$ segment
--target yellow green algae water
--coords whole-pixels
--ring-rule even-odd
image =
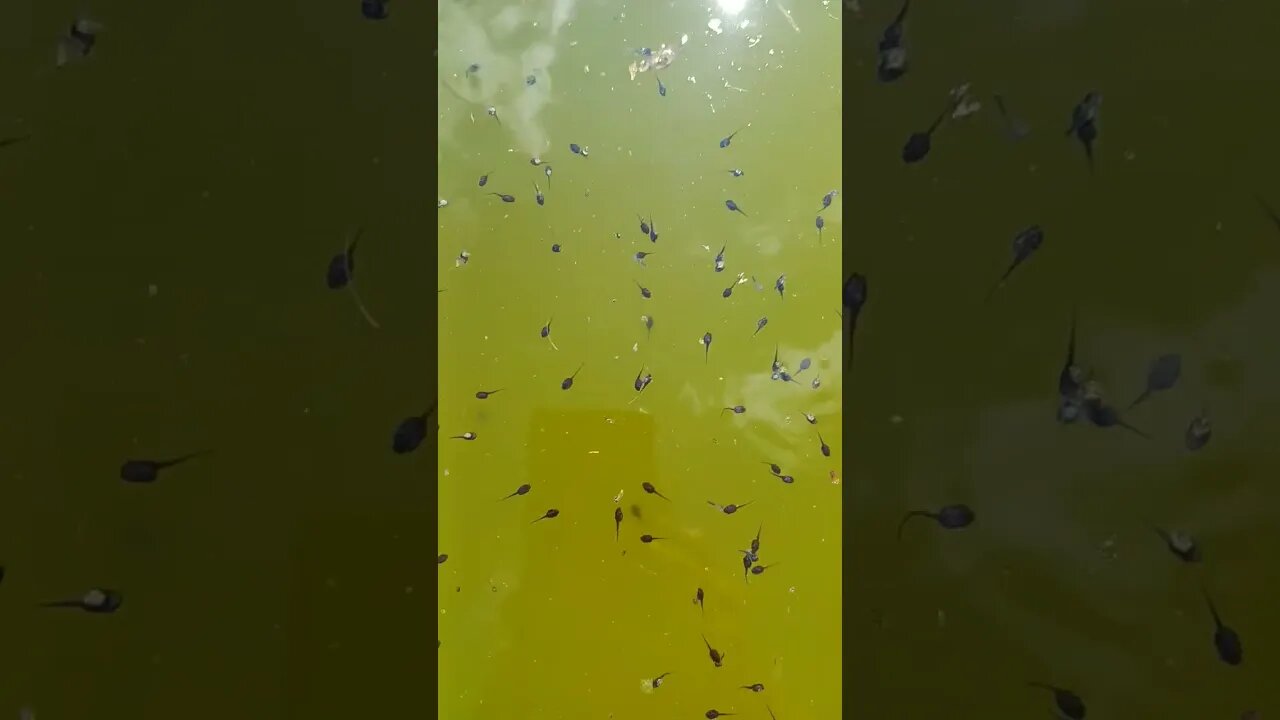
[[[913,69],[891,87],[875,81],[875,41],[901,3],[864,1],[844,50],[847,107],[862,109],[844,128],[849,155],[863,165],[846,173],[850,241],[843,259],[868,278],[871,296],[862,315],[847,403],[850,434],[846,536],[850,542],[846,669],[859,686],[845,698],[850,718],[1048,718],[1050,697],[1024,684],[1033,679],[1074,689],[1087,701],[1089,718],[1237,719],[1250,707],[1268,719],[1280,713],[1280,624],[1275,608],[1278,408],[1275,308],[1280,300],[1280,234],[1254,201],[1255,192],[1280,205],[1279,103],[1251,79],[1277,66],[1277,5],[1200,2],[1095,2],[1080,0],[913,3],[907,29]],[[1123,411],[1142,389],[1148,364],[1162,352],[1182,353],[1179,385],[1127,413],[1126,419],[1153,437],[1054,422],[1056,378],[1062,366],[1073,305],[1079,316],[1078,359],[1091,368]],[[941,111],[949,89],[965,81],[985,106],[977,114],[942,126],[927,161],[906,169],[898,156],[905,138]],[[1103,93],[1096,176],[1090,177],[1080,145],[1064,135],[1074,106],[1089,89]],[[905,509],[969,502],[978,514],[973,528],[950,534],[920,519],[895,543],[895,527]],[[988,304],[982,298],[1009,262],[1012,233],[1035,222],[1046,230],[1044,246]],[[1244,662],[1233,668],[1218,660],[1202,584],[1244,643]],[[1152,525],[1189,531],[1204,551],[1202,564],[1183,564],[1165,548]],[[1032,131],[1020,144],[1006,140],[990,97],[999,92]],[[1207,405],[1215,425],[1212,441],[1197,453],[1183,447],[1187,423]]]
[[[814,224],[823,196],[840,184],[840,24],[832,8],[771,3],[440,3],[439,165],[438,258],[440,267],[439,554],[439,715],[448,718],[699,718],[710,709],[747,718],[841,717],[841,343],[839,309],[842,197],[826,210],[821,240]],[[640,47],[659,53],[664,43],[675,50],[671,66],[654,72],[628,73]],[[764,574],[744,576],[742,554],[758,531]],[[795,382],[771,379],[774,348]],[[641,234],[639,215],[654,219],[658,241]],[[654,378],[641,394],[632,386],[641,368]],[[777,463],[795,482],[782,483],[764,463]],[[725,656],[714,668],[702,636]],[[714,257],[724,245],[726,268],[715,273]],[[731,515],[708,503],[744,505]],[[705,590],[705,611],[693,602],[697,588]],[[535,204],[535,182],[545,195],[545,207]],[[586,158],[568,150],[570,142],[587,148]],[[669,501],[641,489],[650,481]],[[570,390],[560,383],[581,367]],[[552,507],[560,516],[534,522]],[[832,451],[822,456],[818,430]],[[773,282],[786,274],[781,298]],[[727,210],[732,198],[747,216]],[[728,148],[719,140],[740,129]],[[531,491],[505,499],[524,483]],[[488,192],[513,195],[510,205]],[[624,517],[615,537],[615,509]],[[476,391],[501,391],[481,401]]]

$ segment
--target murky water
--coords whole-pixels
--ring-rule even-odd
[[[842,198],[825,211],[822,238],[814,226],[823,195],[838,187],[840,171],[839,22],[819,4],[771,4],[449,3],[440,4],[440,194],[450,204],[439,210],[441,427],[439,551],[450,557],[439,569],[440,715],[452,718],[586,718],[697,717],[711,709],[754,717],[840,717],[841,550],[841,345],[838,297]],[[764,574],[744,576],[741,552],[759,531]],[[631,74],[628,68],[662,52],[664,44],[675,50],[670,66]],[[770,379],[774,351],[795,382]],[[723,667],[713,667],[703,637],[725,655]],[[786,485],[763,462],[776,462],[796,481]],[[639,216],[653,221],[657,242],[641,233]],[[654,378],[641,394],[632,385],[641,371]],[[728,516],[709,503],[746,505]],[[697,587],[705,590],[705,614],[693,601]],[[527,482],[530,493],[499,500]],[[671,500],[644,493],[645,481]],[[580,368],[570,391],[560,383]],[[723,245],[725,270],[713,269]],[[818,430],[833,451],[821,454]],[[656,690],[647,680],[670,673]],[[561,514],[535,523],[551,507]],[[480,401],[476,391],[502,390]],[[448,439],[470,431],[476,440]]]
[[[0,633],[0,717],[13,718],[27,704],[39,718],[276,719],[429,713],[419,689],[430,660],[429,538],[434,491],[428,451],[401,458],[388,449],[396,421],[427,408],[434,396],[434,346],[428,334],[428,195],[421,169],[427,162],[432,118],[419,86],[431,65],[419,39],[432,28],[431,8],[400,1],[382,24],[363,20],[356,3],[170,6],[59,2],[5,3],[0,10],[0,139],[30,133],[29,142],[0,149],[0,236],[4,237],[5,341],[0,500]],[[382,327],[376,331],[360,317],[349,294],[325,288],[325,265],[359,224],[366,227],[357,275],[361,296]],[[105,26],[90,57],[53,72],[56,40],[86,7]],[[208,448],[216,453],[169,470],[153,485],[126,485],[117,476],[125,458],[164,458]],[[125,602],[113,616],[35,607],[37,603],[79,595],[95,585],[120,590]]]
[[[1258,191],[1280,204],[1274,135],[1280,104],[1239,80],[1276,64],[1274,7],[1195,2],[1078,2],[915,3],[907,31],[914,64],[900,83],[885,87],[874,80],[875,39],[899,3],[865,3],[845,48],[845,89],[859,113],[845,125],[849,156],[863,159],[846,188],[855,222],[844,256],[846,268],[867,274],[872,295],[859,324],[858,352],[845,401],[852,416],[846,528],[847,558],[847,671],[862,687],[846,699],[851,712],[868,717],[1037,717],[1048,713],[1049,695],[1024,685],[1034,679],[1072,688],[1087,700],[1091,717],[1236,718],[1249,707],[1268,717],[1280,707],[1274,675],[1280,628],[1268,603],[1278,543],[1270,510],[1279,500],[1271,429],[1277,424],[1277,353],[1271,318],[1280,295],[1280,235],[1252,199]],[[1062,366],[1073,304],[1079,310],[1079,360],[1093,370],[1122,411],[1141,392],[1149,361],[1164,352],[1183,354],[1182,379],[1124,416],[1150,436],[1055,423],[1054,383]],[[964,81],[985,104],[981,112],[940,128],[927,161],[905,168],[897,156],[905,138],[942,110],[949,89]],[[1090,177],[1080,145],[1063,135],[1073,107],[1089,89],[1103,93],[1096,176]],[[905,509],[969,502],[979,515],[973,528],[950,534],[920,519],[895,543],[894,529]],[[1036,222],[1045,228],[1045,246],[985,305],[984,294],[1008,264],[1013,233]],[[1229,668],[1214,655],[1213,622],[1200,591],[1202,583],[1245,644],[1245,663]],[[1200,566],[1184,565],[1164,547],[1151,525],[1185,529],[1197,537],[1206,555]],[[1186,425],[1207,405],[1215,421],[1212,442],[1196,454],[1183,447]],[[1021,143],[1008,141],[990,100],[998,92],[1032,130]]]

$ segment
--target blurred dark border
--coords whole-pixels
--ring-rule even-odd
[[[841,618],[842,640],[842,717],[859,717],[859,713],[852,705],[859,696],[861,679],[869,677],[860,648],[865,647],[858,618],[850,616],[851,599],[858,590],[858,546],[852,520],[856,515],[850,486],[858,481],[854,459],[857,451],[853,435],[856,429],[852,412],[856,390],[855,380],[857,367],[850,364],[848,340],[849,324],[847,318],[842,324],[844,335],[842,339],[842,438],[841,447],[842,549]],[[857,117],[856,102],[851,100],[850,85],[845,80],[866,69],[859,67],[859,60],[866,51],[861,23],[852,22],[855,11],[850,9],[844,0],[839,0],[842,23],[841,91],[842,115],[841,212],[845,211],[852,175],[846,177],[845,168],[857,166],[848,155],[851,144],[843,137],[849,128],[848,119]],[[842,241],[841,282],[857,270],[857,252],[847,231],[848,225],[842,222]]]

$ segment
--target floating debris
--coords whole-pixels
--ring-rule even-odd
[[[645,48],[639,51],[641,58],[629,64],[628,69],[631,80],[635,79],[637,75],[652,70],[661,70],[671,65],[675,58],[675,48],[662,44],[657,52],[653,52]]]

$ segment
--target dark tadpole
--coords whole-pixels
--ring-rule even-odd
[[[438,565],[442,565],[447,561],[449,556],[446,554],[438,554]]]
[[[347,244],[344,250],[331,258],[328,265],[326,277],[326,283],[329,289],[337,290],[346,287],[352,280],[355,269],[355,253],[358,242],[363,232],[363,228],[358,228],[354,236]]]
[[[489,391],[479,391],[475,393],[475,398],[482,400],[486,399],[495,394],[502,391],[501,387],[500,389]]]
[[[112,613],[119,609],[124,601],[121,592],[104,588],[93,588],[79,598],[41,603],[40,607],[53,608],[78,608],[90,613]]]
[[[909,0],[905,0],[901,9],[891,24],[886,27],[879,42],[878,47],[877,77],[880,82],[892,82],[902,77],[907,72],[907,55],[904,43],[904,25],[909,7]]]
[[[209,451],[201,451],[165,461],[141,460],[128,460],[122,464],[120,471],[120,478],[126,482],[139,483],[151,483],[157,480],[161,470],[168,468],[209,453]]]
[[[1168,531],[1159,527],[1154,527],[1155,532],[1163,539],[1169,551],[1184,562],[1191,563],[1198,562],[1202,559],[1200,549],[1193,538],[1185,532],[1176,530]]]
[[[1073,691],[1044,683],[1032,681],[1027,684],[1032,687],[1046,689],[1053,693],[1055,709],[1058,715],[1066,720],[1084,720],[1086,716],[1086,708],[1082,698]]]
[[[468,441],[473,441],[477,439],[477,434],[473,432],[468,431],[463,433],[459,435],[451,436],[450,440],[451,439],[462,439]]]
[[[653,381],[653,377],[651,373],[646,373],[643,367],[638,373],[633,383],[633,386],[636,392],[643,392],[647,387]]]
[[[361,0],[361,11],[363,18],[371,20],[383,20],[389,18],[389,11],[387,7],[388,0]],[[475,66],[477,70],[479,66]]]
[[[1083,376],[1076,364],[1077,313],[1074,306],[1072,310],[1068,344],[1064,363],[1060,371],[1058,381],[1058,392],[1060,400],[1058,420],[1064,423],[1072,423],[1078,418],[1081,405],[1083,401],[1083,387],[1081,383]]]
[[[829,446],[827,445],[819,432],[818,434],[818,438],[820,442],[820,450],[823,456],[830,457],[831,451]]]
[[[705,616],[705,595],[704,590],[698,586],[693,602],[700,606],[701,613]]]
[[[395,454],[404,454],[412,452],[418,448],[424,440],[426,435],[427,421],[430,411],[416,416],[412,416],[404,419],[397,425],[393,433],[391,448]]]
[[[542,520],[549,519],[553,519],[557,517],[560,513],[559,509],[551,508],[546,511],[544,515],[534,520],[531,524]]]
[[[914,132],[905,143],[901,153],[902,161],[907,164],[913,164],[922,161],[931,152],[931,139],[933,134],[953,111],[957,101],[953,100],[949,103],[947,108],[939,115],[927,130]]]
[[[620,539],[620,526],[624,515],[621,507],[616,507],[613,516],[615,523],[615,543]]]
[[[1205,599],[1215,624],[1214,642],[1219,658],[1225,663],[1232,666],[1237,666],[1241,664],[1243,659],[1241,639],[1236,631],[1223,623],[1214,604],[1207,591],[1202,586],[1202,593]]]
[[[702,343],[704,346],[704,363],[709,362],[709,349],[713,340],[712,334],[710,332],[706,332],[702,338]]]
[[[867,279],[859,273],[853,273],[844,281],[842,302],[844,309],[844,320],[847,325],[847,341],[845,363],[846,369],[850,368],[853,359],[854,337],[856,332],[859,315],[867,300],[868,294]]]
[[[777,565],[780,563],[772,563],[767,565],[756,565],[750,569],[751,574],[760,575],[764,573],[766,569]]]
[[[751,685],[740,686],[741,689],[746,689],[756,693],[762,692],[765,688],[764,684],[759,683],[755,683]]]
[[[663,684],[665,677],[669,676],[672,672],[665,672],[651,679],[651,686],[655,689],[659,688]]]
[[[651,483],[646,481],[642,483],[642,488],[645,493],[655,495],[669,501],[671,500],[657,490],[655,486]]]
[[[988,301],[994,295],[996,291],[1003,287],[1015,270],[1032,256],[1042,245],[1044,238],[1044,233],[1041,227],[1037,225],[1033,225],[1016,233],[1012,243],[1012,259],[1010,265],[989,292],[987,296]]]
[[[98,33],[103,29],[102,25],[92,20],[85,18],[79,18],[72,23],[66,35],[58,40],[56,58],[56,66],[61,67],[74,60],[80,60],[88,57],[96,45]]]
[[[735,414],[744,414],[746,411],[746,407],[742,405],[737,405],[732,407],[726,407],[722,409],[722,417],[725,412],[732,412]]]
[[[902,519],[898,528],[898,538],[901,539],[903,530],[907,522],[914,517],[927,517],[936,521],[939,526],[949,530],[966,528],[974,522],[976,516],[973,510],[965,504],[954,504],[942,507],[938,511],[914,510],[906,513]]]
[[[715,720],[718,718],[736,715],[736,713],[721,712],[714,709],[709,709],[704,716],[709,720]]]
[[[665,537],[655,536],[648,534],[642,534],[639,539],[642,543],[647,544],[651,543],[656,540],[661,540],[666,539]]]
[[[782,472],[781,467],[777,464],[772,462],[766,461],[761,461],[762,463],[767,465],[770,469],[771,473],[776,476],[781,476]]]
[[[728,210],[732,212],[736,212],[748,217],[748,215],[738,206],[734,200],[730,199],[725,201],[725,205]]]
[[[729,147],[733,138],[745,128],[740,128],[729,135],[721,139],[719,143],[719,147],[723,149]]]
[[[515,203],[516,199],[514,196],[506,194],[496,193],[489,193],[489,194],[500,198],[503,203]]]
[[[531,484],[521,484],[515,491],[499,500],[500,501],[514,497],[525,495],[531,491]]]
[[[1132,409],[1149,398],[1153,393],[1170,389],[1175,385],[1180,376],[1182,363],[1181,356],[1177,354],[1165,354],[1157,358],[1150,364],[1146,379],[1146,386],[1143,392],[1130,404],[1129,409]]]
[[[1207,410],[1202,410],[1200,414],[1193,418],[1189,424],[1185,433],[1184,442],[1187,449],[1193,451],[1201,450],[1210,441],[1212,434],[1212,426]]]
[[[713,648],[703,634],[702,638],[708,650],[709,656],[715,667],[721,667],[725,656],[717,650]]]
[[[1084,150],[1091,175],[1095,170],[1093,146],[1098,136],[1097,120],[1102,96],[1095,91],[1090,91],[1085,96],[1073,109],[1071,123],[1065,134],[1069,136],[1074,135],[1081,144]]]
[[[708,500],[708,504],[718,509],[725,514],[730,515],[735,513],[739,510],[753,504],[754,500],[739,505],[735,504],[720,505],[712,501]]]
[[[580,364],[579,368],[570,376],[564,379],[561,384],[561,390],[569,390],[573,385],[577,375],[585,364]]]

